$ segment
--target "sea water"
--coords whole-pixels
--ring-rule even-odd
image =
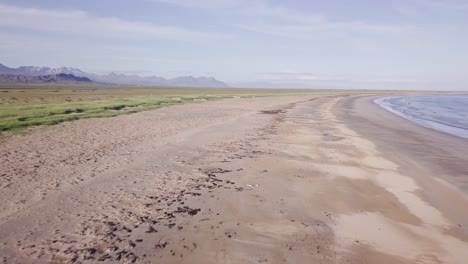
[[[393,96],[376,99],[374,102],[387,110],[407,119],[422,126],[468,139],[468,94],[463,95],[438,95],[404,96]]]

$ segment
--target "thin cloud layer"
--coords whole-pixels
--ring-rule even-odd
[[[36,1],[32,0],[2,0],[0,4],[0,63],[10,66],[33,65],[68,66],[105,72],[118,71],[129,72],[147,70],[161,76],[184,75],[210,75],[233,85],[264,86],[310,87],[401,88],[415,88],[460,89],[467,88],[468,48],[468,0],[405,0],[385,1],[357,0],[345,4],[341,1],[217,0],[142,0],[130,1],[98,0],[65,1],[59,0]]]
[[[443,8],[454,9],[463,10],[468,9],[468,1],[466,0],[421,0],[421,3],[430,5],[436,7]]]
[[[86,12],[75,10],[50,10],[31,8],[23,8],[7,5],[0,4],[0,26],[5,26],[13,28],[20,28],[41,31],[47,31],[98,37],[152,38],[167,39],[192,40],[197,39],[205,39],[211,37],[227,37],[227,34],[223,34],[200,32],[178,27],[157,25],[158,24],[135,21],[129,21],[114,17],[98,17],[90,15]]]
[[[386,34],[407,33],[415,30],[414,26],[404,25],[397,25],[365,22],[361,20],[339,21],[334,21],[321,14],[315,13],[307,13],[279,5],[272,4],[271,2],[263,0],[256,0],[248,1],[240,0],[236,1],[232,0],[222,0],[218,1],[210,0],[195,1],[187,0],[150,0],[150,1],[169,4],[186,8],[201,9],[214,13],[221,13],[253,18],[255,18],[254,23],[239,23],[233,25],[242,29],[254,32],[274,35],[286,37],[303,37],[318,31],[327,32],[358,33],[377,33]]]

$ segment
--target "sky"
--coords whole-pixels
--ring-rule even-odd
[[[293,1],[259,0],[13,0],[0,0],[0,63],[10,67],[26,65],[55,67],[68,66],[99,74],[114,72],[147,76],[154,75],[168,78],[185,75],[214,77],[234,87],[334,88],[454,90],[468,90],[468,0],[349,0],[333,1],[297,0]]]

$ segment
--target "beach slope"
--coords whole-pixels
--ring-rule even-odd
[[[0,254],[4,263],[93,263],[97,262],[156,263],[465,263],[468,258],[468,205],[467,194],[468,154],[467,141],[419,126],[393,114],[372,103],[376,95],[335,94],[314,96],[292,96],[239,99],[176,106],[107,119],[86,119],[33,130],[0,142],[1,167],[0,188]]]

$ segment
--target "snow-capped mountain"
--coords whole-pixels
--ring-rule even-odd
[[[0,74],[0,83],[9,84],[97,84],[88,78],[84,77],[78,77],[72,74],[60,73],[59,74],[39,75],[31,75],[9,74]]]
[[[84,76],[86,73],[76,68],[67,67],[53,68],[41,66],[21,66],[17,68],[10,68],[4,65],[0,64],[0,73],[7,74],[29,75],[33,76],[52,75],[62,73],[68,74],[72,74],[76,76]]]
[[[152,86],[170,86],[174,87],[178,86],[183,87],[228,87],[225,83],[212,77],[203,77],[183,76],[170,79],[162,78],[164,77],[154,76],[144,77],[136,75],[129,75],[112,73],[104,75],[100,75],[84,72],[77,68],[65,67],[55,68],[31,66],[21,66],[17,68],[10,68],[4,65],[0,64],[0,74],[18,75],[25,76],[45,76],[61,74],[70,74],[79,77],[85,77],[95,82],[101,83],[123,85]]]

